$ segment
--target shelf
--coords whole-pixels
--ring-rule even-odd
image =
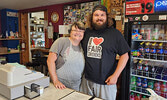
[[[163,40],[134,40],[134,39],[131,41],[136,42],[145,42],[143,41],[148,42],[167,42],[167,41]]]
[[[0,40],[21,40],[23,38],[10,38],[12,39],[8,38],[0,38]]]
[[[167,82],[166,80],[164,80],[152,78],[139,75],[130,74],[132,75],[130,76],[134,76],[142,78],[150,79],[156,81],[158,81]]]
[[[44,24],[30,24],[30,26],[42,26],[43,28]]]
[[[144,93],[132,90],[129,91],[134,92],[136,93],[145,95],[150,96],[149,94]]]
[[[0,55],[12,54],[19,53],[20,53],[20,51],[18,52],[12,52],[0,53]]]
[[[167,61],[161,60],[149,59],[144,58],[132,57],[132,59],[145,60],[157,62],[161,62],[166,63]]]

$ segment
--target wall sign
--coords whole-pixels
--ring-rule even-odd
[[[126,15],[130,15],[143,14],[150,14],[154,13],[154,0],[135,0],[127,2],[126,3]]]
[[[167,0],[155,0],[154,7],[155,14],[157,11],[157,13],[160,12],[167,12]]]

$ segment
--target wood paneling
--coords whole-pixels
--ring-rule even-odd
[[[20,28],[19,26],[20,31],[19,31],[22,37],[21,43],[25,43],[25,48],[26,49],[22,50],[21,55],[21,62],[20,60],[21,64],[27,64],[25,63],[29,62],[29,46],[28,45],[29,41],[28,36],[29,38],[28,31],[28,13],[21,13],[18,15],[20,16],[19,19],[20,26],[19,24]]]

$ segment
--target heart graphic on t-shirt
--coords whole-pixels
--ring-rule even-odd
[[[95,37],[93,40],[94,44],[97,45],[101,44],[103,42],[103,38],[99,38]]]

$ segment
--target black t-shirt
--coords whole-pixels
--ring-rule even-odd
[[[124,54],[130,51],[130,49],[127,43],[122,35],[119,31],[114,28],[106,28],[105,30],[101,30],[101,31],[86,29],[85,33],[84,38],[82,41],[82,46],[84,51],[85,61],[85,78],[99,84],[106,84],[105,81],[109,76],[113,74],[116,68],[116,56],[117,54],[120,55]]]

